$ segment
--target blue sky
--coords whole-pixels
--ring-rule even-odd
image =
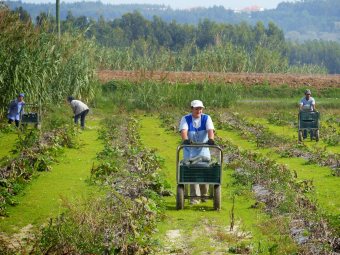
[[[297,0],[99,0],[104,3],[117,4],[125,4],[136,3],[143,4],[141,3],[156,4],[162,4],[169,5],[173,8],[177,9],[178,8],[182,9],[185,8],[200,7],[198,6],[205,7],[209,7],[215,5],[221,5],[227,8],[236,9],[240,9],[249,6],[256,5],[268,9],[276,8],[277,4],[284,1],[289,2],[294,2]],[[47,2],[55,2],[55,0],[22,0],[22,2],[38,3]],[[60,0],[60,2],[75,2],[75,0]],[[90,0],[95,1],[97,0]],[[84,1],[90,1],[86,0]]]

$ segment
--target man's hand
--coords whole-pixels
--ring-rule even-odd
[[[190,145],[191,143],[189,139],[185,139],[184,141],[183,139],[182,145]]]
[[[209,144],[207,145],[215,145],[214,139],[209,139],[207,143]]]

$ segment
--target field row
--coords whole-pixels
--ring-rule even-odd
[[[295,158],[283,159],[279,155],[267,148],[259,149],[254,142],[249,142],[236,131],[218,130],[217,133],[219,137],[224,138],[236,145],[241,149],[251,151],[256,151],[264,156],[276,161],[281,164],[287,165],[291,173],[292,171],[292,180],[302,187],[301,188],[307,197],[312,200],[317,199],[320,206],[318,210],[322,213],[327,215],[333,225],[339,224],[336,221],[338,214],[339,202],[337,198],[339,195],[337,189],[337,177],[330,177],[330,168],[311,165],[313,166],[306,166],[303,159]],[[232,181],[234,174],[229,173],[227,175],[229,179],[224,179],[228,184],[223,188],[223,192],[227,192],[228,196],[223,196],[223,199],[227,199],[227,202],[222,203],[222,214],[225,209],[228,210],[223,214],[225,215],[229,213],[232,202],[231,196],[233,188]],[[249,216],[252,206],[250,206],[242,211],[239,215],[248,211],[248,216],[244,216],[248,219],[242,219],[242,221],[251,222],[250,225],[255,224],[254,220]],[[169,119],[163,119],[163,128],[170,129],[175,125],[175,122],[169,122]],[[167,136],[162,129],[155,133],[156,137],[160,136],[161,140],[163,136]],[[159,149],[161,155],[163,155],[164,150],[169,151],[169,145],[158,145],[161,147],[168,147],[166,148]],[[174,161],[171,168],[165,171],[171,171],[174,175]],[[169,141],[169,138],[164,139],[163,144]],[[175,184],[174,176],[172,176],[172,184]],[[176,217],[177,213],[175,213],[168,217]],[[296,182],[294,180],[293,173],[295,173]],[[172,199],[172,203],[174,203],[174,196]],[[258,227],[254,232],[259,231]],[[175,138],[177,141],[177,145],[179,140]],[[167,159],[171,160],[167,155]],[[335,219],[335,223],[331,221]],[[279,235],[283,238],[284,235]],[[248,224],[248,231],[250,228]]]

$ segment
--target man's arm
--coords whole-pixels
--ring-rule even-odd
[[[188,127],[185,117],[182,117],[182,118],[179,125],[179,130],[181,134],[182,141],[187,140],[188,138]]]
[[[181,132],[181,137],[183,141],[188,139],[188,130],[186,129],[182,129]]]
[[[208,138],[210,141],[210,139],[214,140],[214,126],[212,120],[210,116],[209,115],[207,121],[206,126],[208,134]]]
[[[213,129],[209,129],[208,132],[208,139],[210,139],[214,140],[214,130]]]

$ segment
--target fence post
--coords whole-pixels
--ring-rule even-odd
[[[56,21],[57,29],[58,39],[60,39],[60,0],[56,0]]]

